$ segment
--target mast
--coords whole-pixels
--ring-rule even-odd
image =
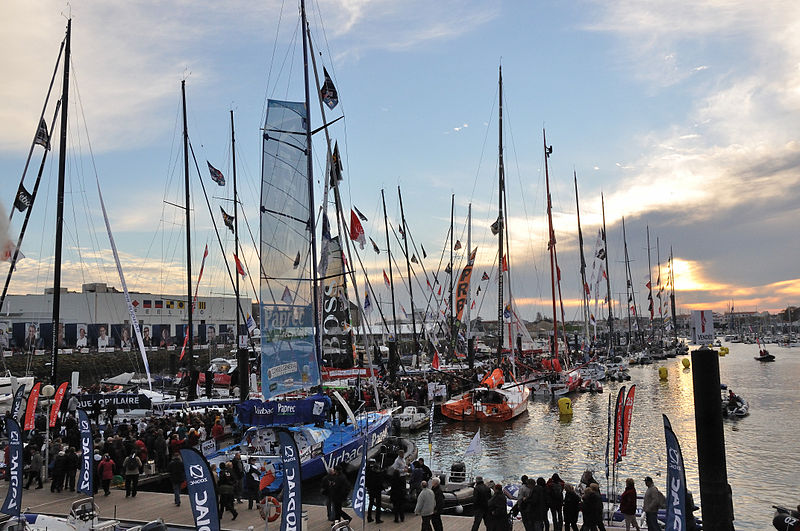
[[[468,343],[471,336],[471,310],[471,274],[467,284],[467,296],[465,310],[466,318],[465,316],[466,324],[466,339]],[[471,203],[468,204],[468,222],[467,245],[467,252],[468,260],[472,256],[471,237],[471,226],[472,222],[471,217]]]
[[[234,116],[232,108],[230,111],[231,129],[231,145],[233,176],[233,192],[234,228],[234,234],[235,238],[234,247],[234,254],[239,260],[238,235],[238,206],[237,183],[236,157],[235,152],[235,139]],[[240,303],[240,276],[237,271],[235,278],[235,294],[237,302],[237,307]],[[240,329],[240,312],[236,311],[236,348],[239,349],[238,340]]]
[[[649,298],[649,305],[648,310],[650,314],[650,339],[652,342],[654,335],[654,327],[653,323],[654,317],[653,306],[654,302],[652,292],[652,271],[650,245],[650,241],[649,224],[647,227],[647,243],[648,265],[648,276]]]
[[[503,139],[503,129],[502,106],[503,99],[502,92],[502,65],[499,68],[499,116],[498,127],[499,131],[498,166],[498,179],[499,183],[498,192],[498,217],[497,221],[498,235],[498,317],[497,327],[498,341],[496,355],[498,365],[502,362],[503,331],[503,300],[504,296],[503,285],[503,236],[504,218],[503,207],[504,185]]]
[[[674,340],[677,345],[678,342],[678,337],[676,315],[675,289],[674,286],[674,269],[673,250],[671,245],[670,248],[670,283],[671,289],[670,294],[671,312],[672,318],[673,334]]]
[[[663,341],[664,330],[662,297],[661,282],[660,254],[659,237],[657,237],[657,271],[658,269],[657,283],[658,291],[657,296],[659,300],[659,314],[660,318],[659,329],[659,344]]]
[[[68,19],[64,55],[62,98],[62,105],[59,156],[55,243],[53,297],[52,319],[51,366],[51,385],[58,386],[58,327],[60,320],[61,262],[62,264],[62,240],[64,213],[64,203],[68,117],[69,75],[71,46],[71,19]]]
[[[181,81],[183,125],[184,163],[185,193],[186,249],[187,285],[187,332],[188,338],[187,342],[188,366],[190,373],[194,367],[193,348],[192,319],[193,315],[192,308],[192,284],[191,261],[190,196],[189,167],[188,130],[186,107],[185,80]],[[196,397],[196,390],[190,384],[188,392],[188,399]]]
[[[631,320],[631,309],[632,293],[633,289],[631,280],[630,269],[630,265],[627,244],[625,221],[624,215],[622,219],[623,239],[624,255],[626,278],[626,302],[628,318],[628,336],[627,347],[630,352],[630,345],[633,338]],[[634,317],[635,315],[635,309],[634,311]]]
[[[453,277],[454,265],[453,261],[454,245],[454,194],[451,194],[451,212],[450,235],[450,251],[449,274],[449,306],[450,310],[449,315],[450,351],[453,360],[457,357],[455,355],[456,347],[456,335],[454,315],[454,292]]]
[[[551,280],[552,307],[553,311],[553,338],[552,357],[558,360],[558,317],[556,311],[556,284],[555,261],[555,248],[556,242],[552,218],[552,206],[549,182],[549,172],[548,163],[549,157],[552,152],[552,147],[548,147],[546,141],[546,135],[543,128],[543,143],[545,159],[545,174],[547,201],[547,211],[549,232],[548,249],[550,258]]]
[[[608,345],[610,351],[613,345],[613,320],[612,301],[610,283],[609,260],[608,254],[607,237],[604,204],[604,197],[601,192],[602,221],[603,223],[603,239],[605,255],[604,260],[605,259],[607,291],[608,315],[609,338]]]
[[[582,284],[581,289],[584,309],[583,310],[584,330],[586,341],[589,342],[589,329],[588,318],[589,306],[588,295],[586,290],[587,286],[586,279],[586,263],[584,255],[582,230],[581,229],[577,179],[576,173],[574,170],[574,179],[577,217],[580,260],[580,268]]]
[[[319,300],[317,272],[317,260],[315,214],[312,145],[312,134],[310,124],[310,85],[309,80],[308,37],[307,32],[303,30],[303,54],[304,76],[304,89],[306,117],[305,123],[307,150],[306,154],[307,168],[309,216],[308,224],[311,240],[312,259],[311,264],[312,271],[311,286],[312,290],[313,318],[315,345],[318,363],[318,367],[322,367],[322,354],[320,329]],[[301,28],[307,28],[307,22],[305,6],[305,0],[301,0]]]
[[[385,225],[385,231],[387,246],[387,251],[389,266],[389,279],[391,298],[391,303],[393,323],[393,339],[390,341],[390,366],[394,367],[396,360],[391,358],[397,354],[391,350],[392,349],[391,344],[394,343],[396,351],[396,346],[399,339],[398,333],[396,312],[395,305],[395,296],[393,278],[393,273],[391,251],[388,227],[388,220],[386,208],[384,189],[381,190],[383,208]]]
[[[419,367],[419,361],[418,342],[416,324],[416,318],[414,308],[413,287],[408,245],[409,234],[404,211],[401,191],[398,185],[398,195],[401,214],[401,219],[403,227],[403,237],[405,249],[405,254],[409,287],[409,292],[411,308],[412,323],[413,353],[416,358],[416,366]]]

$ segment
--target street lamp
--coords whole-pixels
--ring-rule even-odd
[[[44,468],[42,475],[47,481],[47,473],[49,465],[49,426],[50,422],[47,413],[47,409],[45,406],[45,421],[46,427]],[[52,398],[55,394],[55,387],[49,384],[42,387],[41,392],[42,397],[48,400]]]

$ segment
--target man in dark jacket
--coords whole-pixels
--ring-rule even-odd
[[[321,493],[326,499],[327,513],[328,521],[333,522],[337,519],[336,518],[333,499],[336,482],[336,472],[333,468],[329,468],[326,476],[321,481]]]
[[[62,492],[65,475],[66,474],[67,462],[65,453],[63,450],[59,452],[54,461],[52,472],[51,492]]]
[[[334,516],[334,520],[344,519],[349,521],[353,518],[346,513],[345,513],[342,508],[351,490],[351,486],[340,467],[335,470],[333,489],[331,496]]]
[[[369,499],[367,522],[373,522],[372,510],[375,506],[375,517],[376,523],[382,523],[381,517],[382,505],[381,493],[383,489],[384,475],[382,471],[377,465],[374,459],[370,459],[366,471],[365,484]]]
[[[234,506],[234,478],[230,468],[230,463],[220,463],[218,488],[219,500],[219,516],[220,522],[226,509],[233,514],[232,520],[236,520],[238,513]]]
[[[231,471],[234,481],[234,496],[237,502],[238,503],[242,503],[242,490],[244,474],[244,468],[240,453],[238,451],[231,462],[232,464]]]
[[[487,509],[488,513],[487,531],[507,531],[509,522],[508,519],[506,497],[502,490],[502,485],[496,483],[494,487],[494,492],[488,503]]]
[[[76,474],[80,466],[80,459],[78,456],[74,447],[69,447],[66,452],[65,488],[70,491],[75,491]]]
[[[565,491],[563,507],[564,527],[565,531],[578,531],[577,522],[580,509],[581,500],[573,486],[568,484],[565,488]]]
[[[181,505],[180,496],[183,481],[185,480],[185,472],[183,464],[179,454],[176,453],[167,465],[167,469],[173,489],[175,505],[179,507]]]
[[[564,483],[556,472],[546,483],[547,503],[552,519],[555,531],[561,531],[563,524],[563,514],[562,512]]]
[[[481,476],[476,476],[474,488],[474,519],[472,527],[472,531],[478,531],[478,530],[482,521],[488,530],[489,527],[487,513],[488,503],[491,496],[491,490],[485,485]]]
[[[443,531],[443,525],[441,517],[444,507],[444,494],[440,485],[440,480],[437,476],[431,479],[431,487],[435,497],[435,510],[433,516],[432,514],[431,522],[434,531]]]

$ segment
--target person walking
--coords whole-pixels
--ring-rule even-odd
[[[102,483],[102,487],[104,491],[104,496],[110,496],[110,483],[114,476],[114,470],[115,464],[108,453],[106,453],[98,465],[98,472]]]
[[[252,510],[254,503],[257,503],[258,499],[260,478],[261,474],[255,457],[249,458],[247,463],[243,464],[244,470],[244,487],[243,492],[248,501],[248,510]]]
[[[43,488],[41,473],[43,463],[43,459],[40,452],[38,450],[34,450],[31,460],[30,468],[27,482],[24,488],[27,490],[33,481],[37,480],[37,485],[34,489],[39,489]]]
[[[175,505],[179,507],[181,504],[180,495],[182,488],[182,484],[185,479],[185,472],[183,463],[180,454],[174,454],[167,466],[167,470],[169,474],[171,484],[173,489]]]
[[[659,508],[666,507],[666,501],[664,496],[655,485],[651,477],[647,476],[645,479],[646,490],[643,501],[643,510],[645,514],[648,531],[662,531],[657,517]]]
[[[640,531],[640,527],[636,519],[636,506],[637,498],[634,480],[631,478],[626,478],[626,487],[620,498],[619,510],[623,514],[626,527],[626,531],[629,531],[632,524],[637,531]]]
[[[333,490],[335,487],[335,476],[336,472],[333,468],[329,468],[326,476],[321,480],[321,494],[326,498],[327,516],[329,522],[334,522],[336,519],[334,515]]]
[[[136,452],[132,452],[123,462],[123,469],[125,481],[126,498],[131,497],[136,497],[140,470],[142,463]]]
[[[65,489],[74,492],[75,490],[76,475],[80,465],[80,459],[78,456],[74,447],[69,447],[66,452]]]
[[[244,475],[244,468],[240,452],[236,452],[231,462],[231,471],[234,481],[234,497],[237,503],[242,504],[242,491]]]
[[[441,488],[439,477],[433,477],[431,480],[431,490],[433,491],[435,498],[435,510],[433,516],[432,514],[431,523],[434,531],[443,531],[443,524],[441,518],[442,513],[444,509],[444,500],[445,502],[444,494]]]
[[[382,513],[382,494],[384,479],[383,471],[377,465],[375,459],[370,459],[368,463],[368,467],[366,471],[365,484],[369,499],[367,518],[368,523],[373,521],[372,512],[374,506],[375,509],[375,519],[376,523],[382,523],[381,515]]]
[[[238,513],[234,506],[234,478],[231,470],[230,464],[224,462],[220,464],[218,476],[219,476],[218,486],[219,500],[219,515],[220,523],[226,508],[232,515],[232,520],[236,520]]]
[[[330,495],[332,517],[334,522],[343,519],[349,521],[353,518],[343,510],[343,506],[349,493],[351,488],[340,467],[338,465],[334,470]]]
[[[474,519],[471,531],[478,531],[482,521],[488,530],[488,521],[487,516],[488,503],[491,496],[491,491],[485,484],[481,476],[476,476],[474,488],[474,502],[473,506],[474,514]]]
[[[396,469],[391,469],[390,490],[390,499],[392,503],[392,510],[394,517],[394,522],[396,523],[404,521],[404,510],[403,506],[407,498],[406,481],[400,470]]]
[[[488,503],[488,520],[487,531],[507,531],[509,526],[506,498],[502,491],[502,484],[495,484],[493,488],[493,494]]]
[[[582,502],[583,512],[583,523],[582,531],[605,531],[605,527],[603,523],[603,504],[599,489],[598,483],[591,483],[585,491]]]
[[[579,531],[577,524],[578,517],[580,510],[581,499],[575,491],[575,488],[570,484],[565,485],[565,491],[563,507],[564,529],[566,531]]]
[[[421,531],[432,531],[431,520],[435,510],[436,501],[434,493],[428,486],[426,481],[422,481],[420,494],[417,498],[417,502],[414,513],[421,516]]]
[[[563,499],[564,483],[556,472],[546,483],[547,503],[555,531],[561,531],[563,526]]]
[[[51,486],[50,488],[51,492],[62,492],[66,472],[67,462],[65,452],[61,449],[54,460],[52,472]]]

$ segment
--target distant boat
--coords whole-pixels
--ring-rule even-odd
[[[504,383],[503,371],[495,368],[494,371],[486,376],[482,382],[483,386],[471,390],[442,404],[441,411],[444,416],[453,420],[464,421],[480,421],[500,422],[512,420],[527,410],[527,402],[531,391],[524,384],[510,383]]]

